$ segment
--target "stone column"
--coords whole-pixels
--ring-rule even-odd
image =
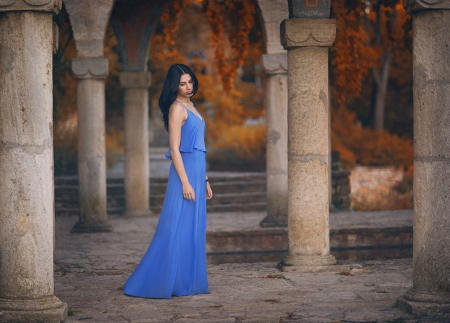
[[[450,313],[450,180],[450,70],[449,59],[450,33],[448,29],[450,18],[450,0],[437,2],[425,1],[409,1],[409,5],[413,12],[413,32],[414,124],[414,230],[413,253],[413,288],[397,301],[400,307],[415,314],[431,314]]]
[[[336,23],[334,19],[317,19],[293,18],[282,21],[281,26],[281,42],[284,48],[288,50],[288,187],[289,191],[288,204],[288,255],[285,260],[284,270],[316,271],[335,263],[334,257],[330,255],[329,234],[329,170],[328,166],[329,158],[329,137],[328,58],[328,51],[335,38]]]
[[[287,99],[287,56],[284,52],[279,54],[267,54],[263,55],[263,64],[264,70],[267,76],[266,83],[265,99],[266,105],[266,126],[267,132],[266,159],[267,210],[267,215],[261,223],[261,227],[268,227],[287,226],[288,212],[288,183],[287,170],[288,166],[287,157],[287,108],[288,104]]]
[[[52,13],[59,11],[61,4],[56,1],[46,1],[43,5],[33,6],[21,1],[4,1],[0,2],[0,198],[0,322],[62,322],[67,315],[67,305],[54,296],[53,260],[54,232],[53,138],[53,113],[52,55],[54,36]]]
[[[108,69],[108,61],[104,58],[75,58],[72,62],[72,69],[77,81],[77,100],[78,122],[77,126],[78,146],[78,170],[80,201],[80,219],[71,232],[105,232],[112,231],[112,226],[107,222],[106,183],[105,133],[105,80]]]
[[[125,144],[125,195],[126,209],[124,213],[125,216],[148,216],[152,214],[149,208],[149,150],[148,127],[148,117],[149,113],[148,104],[148,89],[151,84],[151,74],[148,72],[122,72],[120,75],[120,82],[125,91],[124,124]]]

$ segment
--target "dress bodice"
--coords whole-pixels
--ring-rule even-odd
[[[177,101],[181,103],[186,109],[188,113],[188,116],[185,122],[181,128],[180,148],[180,152],[193,152],[193,150],[197,150],[206,152],[205,141],[204,142],[205,130],[205,123],[203,118],[201,119],[191,111],[181,102]],[[171,159],[170,146],[165,156],[167,159]]]

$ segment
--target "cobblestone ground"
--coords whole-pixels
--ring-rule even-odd
[[[366,261],[355,264],[343,263],[327,272],[315,273],[281,272],[276,269],[276,263],[249,263],[212,265],[208,266],[210,294],[175,298],[167,300],[144,299],[128,297],[122,294],[122,286],[139,261],[148,246],[157,222],[157,218],[109,218],[115,231],[111,233],[85,234],[69,234],[77,219],[73,217],[61,217],[56,219],[55,282],[55,294],[69,305],[69,316],[66,322],[126,322],[139,323],[162,322],[275,322],[391,322],[395,323],[430,322],[450,322],[450,317],[419,317],[406,314],[394,306],[397,298],[406,292],[412,285],[412,259]]]

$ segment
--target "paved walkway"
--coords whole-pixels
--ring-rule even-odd
[[[74,217],[56,217],[55,294],[69,305],[69,316],[66,322],[120,322],[139,323],[162,322],[249,322],[258,323],[271,322],[275,323],[286,322],[379,322],[406,323],[450,322],[450,317],[420,317],[409,315],[394,307],[396,300],[412,286],[412,259],[407,259],[349,262],[339,261],[339,265],[326,272],[316,273],[281,272],[276,268],[277,262],[221,264],[207,266],[211,294],[162,300],[142,299],[123,296],[121,288],[146,251],[157,223],[157,218],[134,218],[110,217],[109,221],[114,226],[114,233],[70,234],[70,230],[78,219]],[[331,213],[330,218],[330,230],[399,228],[412,226],[412,211],[393,212],[357,212]],[[245,214],[231,213],[220,213],[208,214],[208,232],[221,232],[261,230],[258,224],[266,215],[262,212],[250,212]],[[164,157],[165,148],[153,148],[151,152],[150,172],[152,177],[167,177],[170,164]],[[108,178],[123,177],[123,161],[108,171]],[[243,254],[239,260],[255,259]]]
[[[55,280],[55,295],[69,304],[70,314],[66,322],[120,322],[139,323],[162,322],[274,322],[397,322],[450,322],[450,317],[416,317],[405,313],[394,307],[397,298],[405,293],[412,285],[412,259],[364,261],[356,263],[341,263],[327,272],[315,273],[281,272],[276,269],[276,262],[208,265],[210,294],[164,300],[141,299],[124,296],[121,290],[124,283],[139,261],[148,246],[157,222],[157,218],[137,218],[109,217],[115,231],[111,233],[83,234],[69,234],[77,217],[57,217],[56,221]],[[259,212],[244,215],[232,214],[209,214],[209,230],[219,230],[231,227],[241,227],[265,215]]]

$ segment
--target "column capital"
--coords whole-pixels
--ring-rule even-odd
[[[336,33],[336,19],[320,19],[298,18],[293,18],[291,19],[287,19],[282,22],[280,26],[281,40],[281,44],[285,50],[300,47],[331,47],[335,39]]]
[[[17,11],[37,11],[52,12],[56,14],[58,13],[62,6],[62,0],[0,0],[0,12]]]
[[[270,74],[268,75],[275,74],[287,74],[287,53],[279,53],[275,54],[264,54],[262,57],[262,63],[265,73]]]
[[[123,72],[119,73],[120,83],[120,84],[122,88],[139,88],[146,89],[150,87],[151,85],[151,73],[149,72]]]
[[[72,71],[76,78],[80,79],[91,78],[96,78],[103,79],[107,77],[108,71],[108,59],[101,57],[96,58],[76,58],[72,59]]]
[[[441,10],[450,9],[450,0],[403,0],[403,6],[407,12],[426,10]]]

